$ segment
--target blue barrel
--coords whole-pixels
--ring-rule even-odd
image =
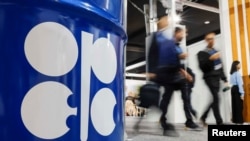
[[[121,0],[0,0],[0,141],[43,141],[47,140],[60,141],[124,141],[124,74],[124,48],[127,38],[124,28],[125,22],[125,3]]]

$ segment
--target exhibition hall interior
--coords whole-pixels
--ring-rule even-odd
[[[229,80],[231,64],[234,60],[238,60],[242,62],[242,66],[240,71],[244,84],[245,96],[243,106],[244,106],[243,115],[245,124],[248,124],[250,120],[249,109],[249,74],[249,40],[250,42],[249,34],[250,14],[246,13],[249,11],[249,1],[240,1],[198,0],[177,0],[175,4],[177,11],[176,15],[178,20],[176,24],[183,26],[187,31],[187,35],[182,45],[183,50],[188,53],[187,63],[188,67],[192,68],[196,78],[195,84],[192,93],[191,102],[197,111],[198,115],[195,119],[195,123],[201,124],[200,118],[205,106],[211,99],[211,95],[209,90],[203,80],[203,74],[199,67],[197,57],[197,53],[206,47],[205,36],[207,33],[212,32],[216,34],[215,39],[215,47],[220,51],[226,74]],[[155,24],[153,19],[148,19],[147,13],[150,17],[150,6],[153,2],[149,0],[128,0],[127,23],[128,42],[126,48],[126,82],[125,80],[126,88],[125,97],[134,97],[136,105],[133,111],[133,105],[130,100],[125,101],[127,127],[128,133],[133,132],[133,126],[139,117],[143,116],[145,122],[140,129],[142,133],[151,133],[158,134],[153,130],[160,128],[159,125],[160,111],[142,108],[138,105],[139,101],[137,100],[139,96],[141,87],[150,82],[147,77],[147,63],[146,59],[147,43],[146,38],[156,30],[150,30],[150,23]],[[168,121],[178,124],[181,131],[186,128],[184,124],[186,120],[180,91],[174,91],[167,116]],[[223,121],[229,124],[232,124],[231,97],[230,91],[223,91],[224,86],[223,82],[220,82],[221,87],[219,91],[221,116],[222,114]],[[208,123],[212,124],[216,123],[211,110],[207,119]],[[157,5],[156,8],[171,8],[171,4],[160,1],[162,5]],[[200,132],[200,141],[206,137],[206,132]],[[149,116],[145,111],[150,110],[152,112]],[[142,139],[143,135],[139,137],[134,137],[134,139]],[[186,138],[186,134],[184,131],[184,135]],[[193,133],[188,132],[192,136]],[[159,129],[157,132],[161,132]],[[189,138],[188,140],[194,140]]]

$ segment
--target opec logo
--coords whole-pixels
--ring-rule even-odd
[[[115,49],[113,45],[108,38],[99,38],[94,41],[92,34],[82,31],[81,36],[81,101],[80,107],[70,107],[67,102],[68,97],[74,93],[65,85],[59,82],[53,81],[48,81],[42,82],[30,88],[28,92],[26,93],[21,106],[21,118],[27,130],[35,136],[44,139],[54,139],[64,136],[70,129],[66,126],[66,121],[69,116],[80,116],[80,140],[85,141],[88,139],[88,125],[90,121],[98,133],[103,136],[108,136],[113,132],[116,125],[113,118],[113,114],[114,108],[117,103],[114,92],[108,88],[100,88],[94,96],[92,101],[90,101],[91,69],[93,71],[98,80],[106,84],[111,83],[115,78],[117,70],[117,59]],[[25,52],[25,56],[31,66],[38,72],[47,76],[61,76],[65,75],[73,69],[78,59],[79,49],[75,37],[66,27],[58,23],[52,22],[44,22],[33,27],[26,36],[24,47]],[[80,108],[80,113],[77,113],[77,108]],[[105,104],[102,100],[105,99]]]

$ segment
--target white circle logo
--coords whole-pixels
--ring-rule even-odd
[[[99,38],[94,44],[92,50],[93,53],[91,57],[92,57],[91,62],[92,60],[92,67],[95,74],[99,79],[101,81],[105,83],[109,83],[112,82],[115,77],[117,68],[117,59],[113,44],[108,40],[105,38]],[[102,59],[97,59],[97,58],[101,58]]]
[[[94,96],[93,100],[89,102],[91,91],[90,86],[97,83],[91,79],[91,71],[92,69],[99,81],[108,84],[114,81],[117,72],[117,58],[114,46],[107,38],[99,38],[94,41],[92,34],[82,31],[81,51],[81,74],[78,75],[81,79],[80,90],[81,99],[80,110],[80,135],[81,140],[88,140],[89,114],[90,113],[91,120],[97,132],[105,137],[112,133],[116,126],[113,115],[115,105],[117,104],[115,95],[110,88],[101,88]],[[47,81],[35,85],[27,92],[22,102],[21,109],[21,114],[22,120],[26,128],[35,136],[45,139],[53,139],[61,137],[70,130],[66,123],[67,119],[70,115],[77,115],[77,108],[70,107],[67,102],[69,96],[74,94],[67,86],[59,82]],[[45,22],[34,26],[26,37],[24,47],[25,55],[30,65],[37,71],[42,74],[49,76],[61,76],[65,75],[73,69],[78,59],[78,46],[75,38],[71,32],[67,28],[60,24],[53,22]]]
[[[104,88],[98,91],[93,99],[91,107],[91,118],[94,126],[97,131],[101,134],[105,136],[106,136],[112,133],[115,127],[115,123],[113,119],[113,115],[114,107],[116,103],[116,100],[113,93],[110,89],[106,88]]]
[[[63,75],[70,71],[74,67],[78,57],[78,48],[77,43],[72,33],[65,27],[57,23],[53,22],[46,22],[39,24],[32,29],[28,34],[25,41],[25,55],[32,67],[41,73],[50,76],[58,76]]]
[[[42,138],[49,139],[53,139],[59,137],[67,132],[70,129],[66,125],[66,121],[69,115],[76,115],[76,108],[70,108],[67,103],[67,99],[72,93],[66,86],[60,83],[56,82],[48,81],[50,82],[44,82],[37,85],[30,89],[24,98],[22,103],[21,110],[22,119],[24,124],[29,131],[35,135]]]

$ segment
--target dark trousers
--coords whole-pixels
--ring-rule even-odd
[[[190,93],[191,95],[191,89],[188,85],[184,84],[168,84],[164,86],[164,88],[165,90],[160,103],[160,108],[162,112],[162,114],[160,120],[161,124],[163,128],[163,129],[167,130],[169,127],[166,123],[166,116],[169,104],[172,96],[175,90],[179,90],[181,91],[181,95],[183,102],[183,106],[185,114],[187,120],[186,123],[191,122],[193,122],[191,112],[195,112],[192,107],[191,104]]]
[[[202,115],[201,117],[204,121],[207,117],[210,110],[211,108],[213,111],[213,113],[217,124],[222,124],[223,122],[222,118],[221,117],[219,106],[219,95],[218,95],[220,87],[220,77],[218,76],[213,76],[215,77],[211,77],[205,78],[205,82],[207,85],[213,97],[213,99],[211,103],[210,103],[205,111]]]
[[[193,121],[192,116],[191,114],[196,115],[196,111],[193,108],[191,102],[191,96],[192,90],[190,86],[190,84],[189,86],[186,82],[186,84],[182,85],[180,89],[181,91],[181,95],[183,102],[183,108],[185,113],[186,119],[187,120],[186,123],[188,122],[192,122]]]
[[[189,100],[188,101],[190,102],[189,107],[189,109],[192,115],[195,115],[193,116],[197,117],[197,112],[193,107],[191,102],[191,98],[192,90],[190,90],[189,96]]]
[[[240,97],[239,89],[238,86],[233,86],[231,89],[231,94],[232,110],[232,121],[233,123],[237,123],[242,124],[243,122],[243,101]]]
[[[161,100],[160,104],[160,108],[162,112],[160,119],[161,125],[164,130],[168,130],[172,127],[167,125],[169,124],[166,123],[166,116],[168,108],[170,101],[171,98],[175,89],[175,86],[173,85],[167,84],[169,85],[165,85],[164,88],[164,93]]]

